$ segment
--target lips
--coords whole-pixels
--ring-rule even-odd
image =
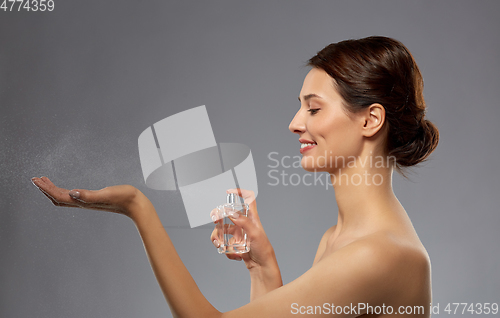
[[[300,149],[300,153],[303,154],[316,146],[316,144],[312,145],[303,147]]]
[[[313,148],[317,145],[316,142],[309,140],[303,139],[299,139],[299,141],[301,144],[301,146],[300,153],[303,154],[309,150]]]

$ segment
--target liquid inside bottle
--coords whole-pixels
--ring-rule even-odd
[[[250,249],[248,243],[246,232],[240,227],[235,225],[230,218],[234,213],[238,213],[241,215],[248,216],[248,204],[242,203],[236,203],[227,203],[218,207],[218,219],[216,222],[217,233],[220,244],[218,248],[218,253],[247,253]]]

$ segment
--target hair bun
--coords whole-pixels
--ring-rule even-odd
[[[414,138],[405,144],[392,150],[390,155],[395,157],[398,165],[407,167],[412,166],[425,161],[438,145],[439,137],[439,132],[437,128],[433,123],[426,119],[423,119],[420,123],[416,134]]]

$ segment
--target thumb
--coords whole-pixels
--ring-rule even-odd
[[[76,200],[80,200],[81,194],[81,190],[75,189],[69,191],[69,195],[74,199]]]
[[[120,185],[103,188],[99,190],[74,189],[69,191],[68,193],[71,198],[77,202],[79,202],[81,207],[116,212],[125,213],[133,202],[138,194],[138,190],[134,187],[130,185]]]
[[[74,189],[69,191],[69,195],[74,199],[81,202],[86,203],[93,203],[99,201],[100,198],[102,202],[102,198],[98,197],[96,191],[91,190],[79,189]]]

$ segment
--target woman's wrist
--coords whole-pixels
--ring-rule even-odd
[[[283,286],[281,274],[276,262],[276,266],[255,266],[249,270],[251,281],[251,287],[250,300],[252,301],[282,286]]]
[[[270,282],[272,285],[276,285],[282,284],[281,279],[281,274],[279,268],[276,263],[276,266],[255,266],[249,269],[249,272],[251,279],[261,280],[266,282]]]
[[[269,291],[282,286],[282,280],[280,270],[273,250],[271,249],[269,257],[266,258],[266,263],[260,264],[255,263],[250,267],[248,268],[251,280],[253,285],[257,285],[266,290]]]
[[[130,218],[136,223],[138,222],[149,214],[155,211],[153,206],[149,199],[139,190],[136,188],[133,194],[125,205],[126,215]]]

